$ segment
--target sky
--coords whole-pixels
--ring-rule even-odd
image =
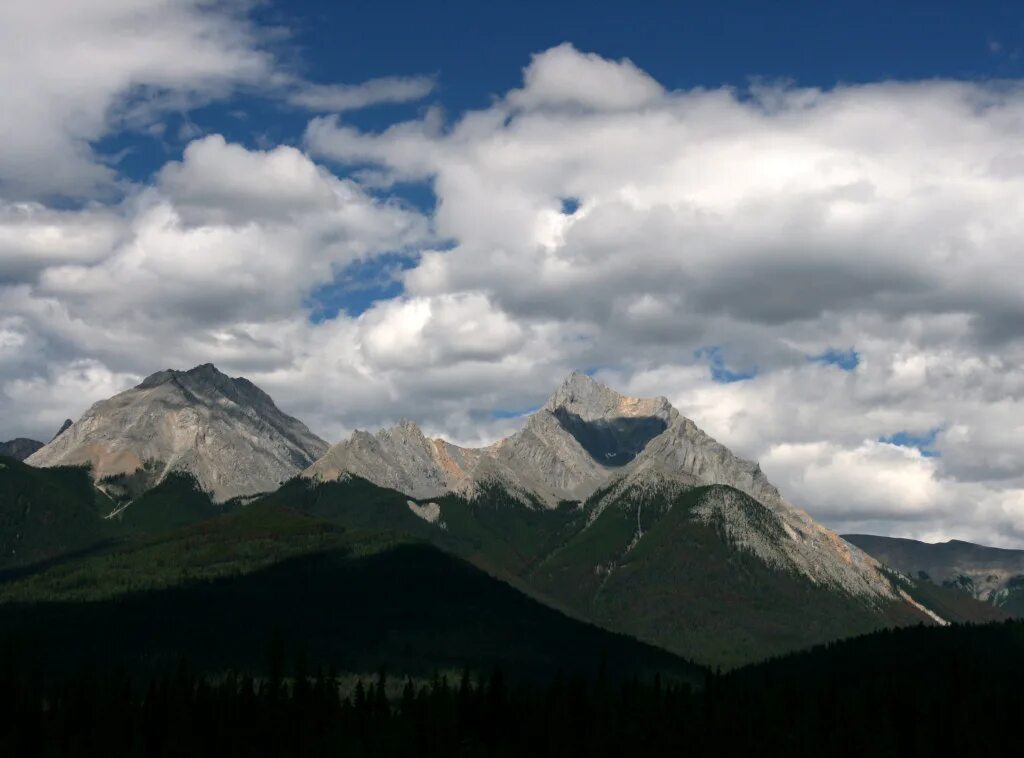
[[[583,370],[629,395],[662,395],[736,453],[756,460],[788,499],[836,530],[1024,547],[1024,295],[1024,13],[1010,3],[390,3],[6,0],[0,7],[0,434],[48,440],[64,420],[158,370],[210,363],[255,382],[328,441],[411,417],[430,432],[467,445],[489,442],[516,429],[571,370]]]

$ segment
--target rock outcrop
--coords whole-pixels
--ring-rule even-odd
[[[73,422],[71,419],[66,419],[63,423],[59,430],[53,436],[50,441],[51,442],[56,439],[68,429],[72,426]]]
[[[97,482],[120,475],[137,475],[153,486],[172,471],[187,472],[217,501],[274,490],[281,482],[298,474],[327,451],[328,445],[296,419],[280,411],[268,395],[246,379],[228,377],[209,363],[186,371],[166,370],[153,374],[137,386],[92,406],[84,415],[25,461],[33,466],[90,465]]]

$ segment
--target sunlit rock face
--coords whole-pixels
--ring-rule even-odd
[[[25,461],[33,466],[89,465],[98,483],[112,476],[138,474],[151,487],[173,470],[193,474],[200,486],[218,501],[273,490],[324,454],[329,446],[296,419],[280,411],[268,395],[246,379],[229,377],[208,363],[186,371],[166,370],[154,373],[137,386],[92,406],[83,416],[59,434]]]
[[[621,479],[635,482],[646,477],[667,478],[691,484],[707,483],[728,484],[756,498],[779,499],[778,491],[767,482],[757,465],[736,457],[679,413],[665,398],[633,398],[615,392],[585,374],[572,373],[539,411],[529,416],[521,430],[485,448],[463,448],[439,439],[428,439],[414,422],[406,421],[375,434],[359,431],[333,448],[305,472],[308,476],[330,481],[348,473],[423,499],[447,492],[474,493],[482,484],[497,483],[551,507],[565,500],[583,500]]]

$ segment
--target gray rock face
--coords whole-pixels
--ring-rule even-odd
[[[849,594],[895,599],[893,587],[881,570],[876,560],[811,519],[808,515],[779,498],[771,502],[743,501],[743,496],[733,491],[716,488],[703,497],[694,513],[701,522],[718,526],[735,545],[758,556],[768,565],[807,576],[817,584],[841,589]]]
[[[464,476],[462,469],[449,456],[449,448],[457,460],[461,458],[462,449],[439,440],[428,439],[415,423],[404,421],[393,427],[374,434],[357,430],[349,439],[335,446],[305,471],[304,475],[324,481],[336,480],[348,475],[359,476],[378,485],[399,491],[418,499],[428,498],[458,489],[460,481]]]
[[[15,438],[5,442],[0,442],[0,455],[9,457],[20,461],[24,460],[43,447],[43,443],[29,438]]]
[[[408,421],[373,435],[361,431],[339,444],[307,470],[306,475],[324,480],[335,479],[347,472],[421,499],[449,492],[474,493],[482,484],[496,483],[552,506],[563,500],[585,500],[599,490],[619,482],[642,483],[644,479],[731,485],[759,500],[780,500],[779,494],[754,463],[739,459],[682,415],[664,398],[634,398],[621,395],[583,374],[573,373],[565,380],[544,407],[529,417],[522,430],[486,448],[461,448],[443,440],[426,438],[416,425]]]
[[[725,484],[752,498],[762,515],[752,521],[750,507],[722,492],[705,498],[693,517],[721,528],[738,548],[756,554],[769,564],[856,595],[894,600],[898,597],[876,561],[784,500],[755,463],[737,457],[683,416],[664,398],[635,398],[623,396],[583,374],[572,373],[543,408],[531,415],[520,431],[486,448],[462,449],[442,440],[428,438],[410,421],[373,435],[358,431],[305,471],[303,475],[329,481],[351,473],[421,500],[452,492],[471,497],[485,484],[498,484],[525,500],[552,507],[565,500],[585,501],[602,492],[591,505],[591,522],[612,503],[641,500],[699,485]]]
[[[209,363],[186,371],[166,370],[153,374],[136,387],[93,405],[82,417],[25,461],[34,466],[91,465],[95,479],[134,472],[145,466],[155,484],[172,471],[189,472],[218,501],[275,490],[283,480],[293,477],[326,452],[328,445],[296,419],[281,412],[268,395],[246,379],[228,377]]]

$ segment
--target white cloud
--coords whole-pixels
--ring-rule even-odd
[[[90,144],[119,123],[149,124],[165,108],[179,108],[221,95],[239,85],[265,82],[273,76],[271,59],[261,48],[258,32],[235,10],[243,7],[234,3],[211,4],[197,0],[100,0],[85,3],[65,0],[6,0],[0,6],[0,49],[4,50],[5,65],[0,69],[0,131],[5,137],[0,156],[0,195],[21,199],[52,194],[89,195],[118,181],[115,171],[97,160]]]
[[[636,109],[659,99],[665,93],[661,85],[627,59],[617,62],[607,60],[595,54],[582,54],[568,42],[533,56],[530,66],[524,68],[524,88],[509,93],[508,100],[514,105],[526,108],[551,107],[562,108],[574,106],[604,110]]]
[[[107,208],[90,207],[82,211],[68,211],[54,210],[38,203],[21,203],[5,204],[0,201],[0,283],[34,280],[40,272],[51,266],[72,263],[92,263],[100,261],[117,242],[122,231],[120,219]]]
[[[63,303],[71,312],[114,321],[130,315],[140,327],[148,320],[169,321],[184,329],[272,319],[293,315],[313,285],[329,281],[336,269],[364,257],[426,240],[429,228],[417,214],[372,199],[351,182],[342,180],[319,168],[297,150],[282,146],[268,152],[246,150],[215,135],[192,143],[185,151],[183,161],[168,164],[158,176],[157,185],[124,203],[123,230],[117,243],[95,264],[67,263],[46,269],[35,292]]]
[[[375,308],[364,316],[361,345],[367,357],[380,368],[403,367],[414,368],[463,361],[496,361],[509,354],[517,352],[523,345],[523,330],[505,314],[495,309],[485,296],[473,294],[390,301]]]
[[[388,76],[369,80],[356,85],[344,84],[327,85],[308,83],[300,84],[288,97],[289,102],[305,109],[323,112],[340,112],[359,109],[379,104],[408,102],[423,99],[434,90],[436,83],[433,77],[421,76],[398,77]]]
[[[104,387],[135,379],[161,367],[191,366],[209,359],[240,372],[273,372],[297,360],[313,335],[323,334],[309,324],[304,304],[314,286],[328,282],[348,264],[386,252],[421,246],[432,238],[428,221],[395,203],[374,199],[353,183],[319,168],[297,149],[282,146],[269,151],[249,151],[216,135],[191,143],[181,161],[167,164],[153,186],[132,194],[114,208],[56,212],[36,205],[12,207],[0,215],[0,268],[7,276],[0,284],[0,348],[6,356],[0,374],[0,407],[8,429],[19,434],[48,429],[56,396],[24,391],[24,382],[67,388],[66,376],[79,377],[82,364],[114,376]],[[90,392],[68,392],[64,415],[79,414]]]
[[[780,486],[789,491],[799,491],[819,514],[849,520],[865,520],[892,514],[893,503],[899,503],[901,518],[910,519],[926,514],[941,499],[942,487],[937,480],[935,459],[925,457],[917,450],[865,439],[858,447],[844,448],[825,442],[792,444],[788,443],[772,446],[761,463]]]

